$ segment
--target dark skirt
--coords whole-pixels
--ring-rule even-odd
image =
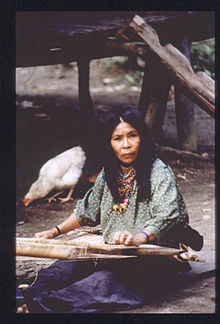
[[[72,261],[60,260],[55,262],[47,268],[40,270],[36,281],[31,285],[30,290],[34,301],[31,312],[54,313],[108,313],[119,310],[126,310],[140,306],[146,303],[153,298],[158,292],[162,292],[174,279],[180,273],[190,270],[188,263],[184,264],[170,259],[167,257],[153,256],[146,257],[140,257],[132,259],[109,260],[99,260],[97,263],[92,260],[84,261]],[[17,289],[17,299],[22,293]],[[20,303],[24,303],[23,299]]]

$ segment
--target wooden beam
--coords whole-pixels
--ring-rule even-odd
[[[80,60],[83,52],[88,54],[89,60],[96,59],[118,56],[125,56],[131,53],[122,48],[111,48],[100,42],[99,43],[93,42],[93,46],[87,46],[87,43],[81,46],[77,46],[75,42],[70,41],[67,48],[67,44],[62,44],[58,47],[52,47],[40,52],[30,44],[29,47],[27,44],[28,52],[23,52],[18,48],[16,56],[16,67],[36,66],[40,66],[60,64],[66,64],[70,62],[76,62]],[[36,50],[38,53],[38,57],[36,60]]]
[[[128,53],[132,53],[141,56],[139,57],[144,57],[149,52],[146,47],[145,43],[140,41],[138,42],[120,41],[122,40],[112,41],[109,40],[105,42],[105,44],[106,46],[111,48],[124,50]]]
[[[214,93],[201,78],[197,77],[192,68],[189,62],[185,56],[171,44],[167,44],[164,46],[161,45],[158,36],[156,32],[150,25],[146,24],[144,20],[140,16],[136,15],[127,24],[123,24],[121,28],[119,29],[117,34],[122,38],[129,40],[131,30],[136,34],[143,40],[146,45],[148,49],[152,54],[153,58],[158,60],[158,63],[162,64],[166,68],[174,83],[177,83],[182,89],[185,94],[209,114],[214,118],[215,110],[215,95]],[[138,50],[139,54],[140,52],[139,48]]]

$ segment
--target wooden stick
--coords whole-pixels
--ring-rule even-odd
[[[203,156],[195,153],[183,150],[180,150],[165,146],[161,146],[156,143],[155,145],[157,153],[160,154],[167,153],[176,154],[178,157],[183,158],[189,158],[206,161],[212,161],[215,159],[214,155],[208,154]]]

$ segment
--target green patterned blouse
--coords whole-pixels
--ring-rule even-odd
[[[137,202],[137,184],[135,180],[128,206],[124,213],[113,210],[114,203],[112,196],[105,180],[104,168],[99,174],[94,185],[85,195],[83,199],[78,201],[74,211],[78,221],[81,226],[95,226],[100,223],[105,243],[113,243],[113,239],[114,233],[118,231],[127,230],[134,234],[146,229],[153,233],[156,236],[158,243],[163,243],[166,233],[178,223],[188,221],[188,217],[185,205],[180,192],[176,183],[176,179],[170,167],[162,162],[160,159],[156,159],[153,165],[150,181],[151,181],[151,199],[139,202]]]

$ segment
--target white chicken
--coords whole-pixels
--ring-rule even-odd
[[[84,151],[80,146],[76,146],[60,154],[49,160],[42,166],[40,170],[38,179],[31,186],[28,192],[22,201],[26,207],[33,201],[47,196],[53,189],[61,191],[46,199],[50,202],[58,196],[63,193],[65,189],[70,189],[70,190],[66,198],[57,198],[64,202],[72,200],[71,196],[78,181],[82,173],[82,170],[85,164],[86,160],[86,155]]]

